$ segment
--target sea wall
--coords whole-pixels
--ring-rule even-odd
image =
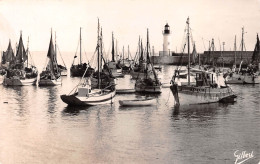
[[[251,61],[253,53],[253,51],[227,51],[221,52],[223,51],[216,51],[212,52],[208,51],[204,51],[204,53],[198,55],[195,60],[198,64],[200,60],[201,65],[202,64],[207,64],[211,65],[213,64],[219,66],[227,66],[225,67],[232,66],[236,60],[236,65],[238,65],[243,61],[242,65],[244,66],[248,65]],[[155,64],[175,65],[187,65],[188,63],[188,54],[174,53],[172,53],[171,56],[162,56],[164,55],[158,56],[151,56],[151,61]]]

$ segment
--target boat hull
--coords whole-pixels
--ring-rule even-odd
[[[161,93],[161,90],[162,86],[160,85],[152,86],[140,85],[136,85],[135,90],[136,92],[149,93]]]
[[[156,99],[148,99],[146,100],[119,100],[120,107],[121,106],[150,106],[156,104]]]
[[[131,72],[130,70],[130,74],[132,78],[132,79],[136,79],[145,78],[146,76],[153,76],[153,75],[152,71],[151,73],[148,73],[148,75],[146,73],[142,72],[136,72],[132,70]]]
[[[70,76],[75,77],[82,77],[84,75],[86,68],[87,67],[80,66],[82,65],[78,66],[77,65],[70,68]],[[89,77],[94,73],[94,69],[92,68],[88,68],[87,73],[86,71],[85,77]]]
[[[230,77],[230,75],[225,78],[226,82],[226,84],[259,84],[260,82],[260,77],[257,75],[248,75],[236,74],[232,74]]]
[[[67,76],[67,70],[62,70],[61,72],[61,76]]]
[[[71,106],[91,106],[105,104],[113,103],[114,102],[114,98],[116,91],[112,91],[112,92],[105,93],[101,95],[91,96],[87,97],[87,96],[67,95],[62,95],[60,96],[63,102]]]
[[[37,80],[37,78],[25,79],[21,79],[17,77],[18,78],[14,77],[10,78],[4,77],[3,84],[6,86],[22,86],[35,85]]]
[[[60,77],[59,78],[55,80],[47,79],[40,79],[38,83],[39,86],[51,86],[62,85],[62,81]]]
[[[4,78],[4,76],[0,75],[0,85],[3,84]]]
[[[226,103],[230,102],[235,102],[236,100],[236,96],[229,87],[223,88],[198,87],[186,86],[177,86],[176,84],[172,84],[170,88],[173,94],[176,104],[183,105],[187,105],[204,104],[220,102],[224,102]]]
[[[135,89],[117,89],[116,92],[116,94],[128,94],[135,93]]]

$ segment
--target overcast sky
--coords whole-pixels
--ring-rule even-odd
[[[23,37],[26,47],[28,35],[30,39],[29,46],[31,50],[47,51],[50,37],[51,27],[57,34],[57,43],[61,51],[76,51],[79,37],[79,27],[83,28],[82,32],[83,46],[85,51],[90,52],[94,51],[97,39],[97,18],[99,17],[101,25],[103,29],[104,43],[107,51],[111,50],[111,33],[113,32],[118,41],[118,49],[122,49],[122,46],[130,46],[131,51],[136,51],[139,35],[146,41],[146,29],[149,28],[150,36],[150,44],[154,47],[156,52],[162,50],[163,37],[161,33],[166,22],[169,24],[172,32],[170,41],[172,50],[180,51],[181,48],[186,20],[189,15],[190,19],[190,26],[192,30],[193,39],[196,43],[197,51],[201,52],[205,50],[204,45],[208,49],[208,43],[213,37],[215,40],[215,46],[219,50],[219,42],[225,42],[225,50],[233,50],[235,34],[237,37],[237,46],[238,48],[241,40],[241,28],[245,26],[245,42],[247,50],[253,50],[256,42],[256,34],[260,32],[260,0],[37,0],[0,0],[0,50],[5,50],[8,44],[8,40],[11,39],[13,47],[19,39],[20,31],[23,30]]]

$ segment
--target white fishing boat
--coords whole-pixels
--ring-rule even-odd
[[[188,83],[182,83],[178,84],[176,81],[176,75],[174,75],[171,82],[172,84],[170,88],[172,92],[177,106],[195,105],[208,103],[223,102],[234,102],[236,98],[236,96],[230,87],[228,86],[224,83],[224,79],[222,74],[218,74],[213,72],[209,72],[205,71],[197,72],[195,78],[195,83],[191,85],[190,78],[190,42],[189,23],[189,19],[188,17],[186,24],[187,22],[187,36],[188,54],[189,58],[188,69],[188,75],[187,77]]]
[[[61,72],[58,66],[57,62],[56,51],[54,51],[54,48],[52,38],[52,32],[51,35],[49,47],[47,55],[47,58],[48,62],[43,71],[41,72],[39,82],[38,80],[38,85],[41,86],[50,86],[61,85],[62,83],[61,76]],[[55,42],[56,44],[56,41]]]
[[[20,37],[19,43],[18,45],[16,55],[13,59],[9,64],[7,70],[6,68],[6,73],[4,76],[3,84],[7,86],[19,86],[30,85],[34,85],[36,84],[38,72],[35,66],[34,65],[32,59],[30,65],[29,63],[29,54],[30,56],[29,50],[29,46],[27,46],[27,50],[25,51],[22,38],[22,34],[21,32]]]
[[[141,99],[125,100],[119,100],[120,107],[121,106],[151,106],[156,104],[156,99],[154,98],[144,98],[146,99]]]
[[[98,23],[98,35],[96,51],[97,51],[97,65],[98,70],[93,75],[93,77],[86,77],[85,79],[85,75],[87,72],[88,67],[86,69],[79,84],[77,86],[74,93],[72,94],[65,95],[61,95],[61,97],[62,101],[69,105],[74,106],[87,106],[105,104],[114,102],[114,97],[116,93],[115,84],[115,79],[110,77],[111,75],[101,74],[102,62],[103,58],[102,47],[102,28],[100,33],[99,28],[99,21]],[[97,81],[97,84],[92,84],[92,83]]]
[[[144,72],[145,74],[143,78],[140,77],[136,80],[135,87],[136,92],[140,92],[155,93],[161,93],[162,84],[161,83],[158,78],[158,76],[150,60],[150,55],[149,57],[150,51],[150,47],[149,40],[148,29],[147,31],[147,38],[146,55],[146,62],[147,64],[145,68],[144,67]],[[149,76],[150,75],[152,76]]]

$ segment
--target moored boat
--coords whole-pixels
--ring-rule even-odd
[[[156,99],[154,98],[144,98],[146,99],[141,99],[125,100],[119,100],[120,107],[121,106],[151,106],[156,104]]]
[[[254,51],[252,57],[251,62],[246,69],[242,69],[242,62],[244,61],[241,61],[238,71],[236,71],[236,66],[234,63],[234,67],[231,72],[226,73],[225,76],[225,80],[227,84],[259,84],[260,82],[260,77],[258,65],[260,61],[260,44],[258,34],[257,35],[257,40]],[[243,47],[244,43],[243,42],[244,28],[242,28],[242,51],[240,52],[243,52]],[[236,55],[235,58],[236,59]],[[236,60],[235,61],[236,64]]]
[[[50,86],[61,85],[62,83],[61,76],[61,72],[58,66],[57,61],[56,52],[55,54],[52,38],[52,32],[51,35],[49,47],[47,55],[48,63],[45,67],[43,71],[41,72],[39,82],[38,80],[38,85],[41,86]],[[56,44],[56,41],[55,42]]]
[[[110,74],[111,73],[114,77],[119,78],[125,77],[124,76],[123,72],[122,74],[122,69],[115,59],[115,55],[114,40],[114,36],[112,32],[112,50],[111,52],[112,56],[112,60],[106,63],[108,64],[104,65],[108,68],[104,68],[103,70],[106,74]]]
[[[76,106],[87,106],[105,104],[109,103],[113,103],[115,94],[116,94],[115,83],[115,79],[111,77],[113,76],[111,74],[109,75],[102,73],[101,74],[102,66],[103,55],[102,50],[102,28],[100,33],[99,28],[99,21],[98,23],[98,35],[96,51],[97,51],[97,69],[98,69],[93,75],[93,77],[85,77],[86,72],[87,74],[88,66],[86,69],[83,75],[82,74],[82,79],[75,90],[76,91],[72,94],[65,95],[61,95],[61,98],[63,102],[69,105]]]
[[[74,57],[73,62],[70,68],[70,76],[75,77],[82,77],[84,73],[85,77],[89,77],[94,73],[94,69],[92,68],[91,67],[89,64],[85,63],[82,62],[82,53],[81,46],[82,42],[81,33],[81,27],[80,29],[80,38],[79,42],[80,48],[80,52],[79,63],[77,64],[75,64],[75,60],[77,57],[77,52],[76,52]],[[88,68],[86,74],[85,72],[86,68]]]
[[[195,78],[195,84],[191,84],[190,79],[190,65],[189,32],[189,19],[188,17],[186,24],[187,22],[187,40],[189,60],[188,67],[188,73],[187,77],[188,79],[188,83],[182,84],[177,84],[176,79],[176,73],[173,77],[171,82],[172,84],[170,88],[173,94],[175,102],[177,106],[195,105],[207,103],[224,102],[232,102],[236,101],[236,97],[237,97],[234,93],[231,88],[224,83],[224,79],[222,75],[217,73],[204,71],[198,72],[196,73]]]
[[[11,61],[10,62],[7,69],[6,68],[6,73],[4,76],[3,84],[7,86],[19,86],[30,85],[34,85],[36,84],[38,72],[32,61],[31,61],[30,65],[28,59],[30,54],[29,53],[29,46],[27,46],[27,50],[25,51],[22,38],[22,34],[21,32],[19,42],[15,58]]]
[[[146,55],[146,64],[147,64],[145,68],[144,69],[144,73],[145,73],[143,78],[141,77],[140,77],[136,80],[135,87],[136,92],[140,92],[155,93],[161,93],[161,91],[162,85],[154,68],[150,60],[150,55],[149,57],[150,52],[150,48],[149,39],[148,28],[147,30],[147,38]],[[150,75],[152,76],[149,76]]]

